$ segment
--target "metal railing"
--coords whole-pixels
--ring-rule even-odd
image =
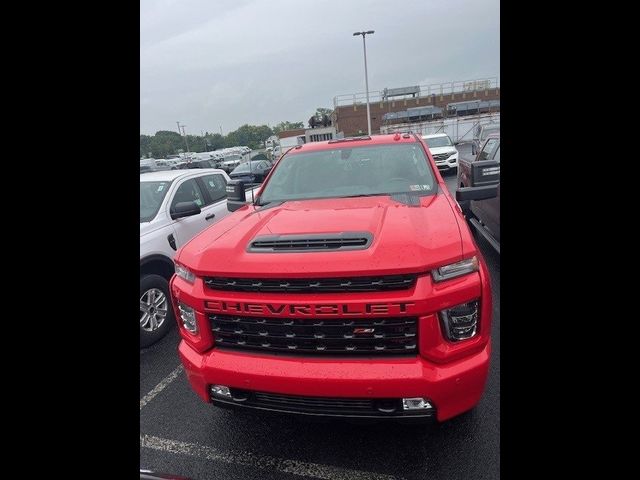
[[[467,93],[477,91],[484,91],[490,89],[500,88],[500,84],[499,77],[490,77],[488,78],[449,82],[425,85],[420,85],[418,94],[410,94],[400,97],[385,97],[385,89],[373,91],[369,91],[369,99],[370,103],[385,101],[403,100],[406,98],[425,98],[434,95],[446,95]],[[366,104],[366,92],[360,92],[356,93],[338,95],[333,98],[334,109],[340,106],[345,106],[362,104]]]
[[[419,135],[423,135],[439,133],[445,133],[455,142],[465,142],[472,141],[474,136],[474,130],[480,125],[491,123],[496,124],[500,124],[500,112],[488,112],[475,115],[459,117],[446,118],[423,122],[382,125],[380,133],[384,134],[391,133],[415,133]]]

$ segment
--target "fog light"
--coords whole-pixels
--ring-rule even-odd
[[[474,337],[478,332],[478,301],[476,300],[467,303],[458,305],[449,309],[440,311],[440,317],[444,333],[447,339],[451,341],[458,341],[468,339]]]
[[[211,394],[216,397],[227,399],[231,399],[232,397],[229,387],[221,385],[212,385],[210,388]]]
[[[424,398],[418,397],[416,398],[403,398],[402,400],[403,410],[407,411],[408,410],[420,410],[431,409],[433,408],[429,401]]]
[[[190,332],[194,334],[198,332],[195,310],[193,308],[186,305],[182,303],[178,303],[178,307],[181,320],[184,328]]]

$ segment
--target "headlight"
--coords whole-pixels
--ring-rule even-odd
[[[175,263],[175,272],[177,276],[181,278],[190,283],[194,283],[196,277],[194,273],[189,270],[185,267],[177,263]]]
[[[438,282],[458,277],[470,273],[478,271],[478,261],[476,256],[475,256],[468,259],[458,262],[440,267],[431,271],[434,282]]]
[[[182,303],[178,303],[178,307],[181,320],[183,325],[185,329],[194,334],[198,332],[195,310],[193,308],[186,305]]]
[[[456,341],[465,340],[474,337],[478,332],[478,301],[475,300],[467,303],[458,305],[449,309],[446,309],[439,312],[444,334],[447,339],[451,341]]]

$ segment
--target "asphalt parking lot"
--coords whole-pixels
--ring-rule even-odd
[[[140,353],[140,466],[154,471],[186,476],[196,480],[217,479],[253,479],[320,478],[329,480],[350,479],[499,479],[500,435],[500,257],[481,237],[476,237],[490,271],[493,289],[492,359],[489,377],[484,395],[476,409],[444,423],[424,426],[391,424],[356,425],[337,421],[312,421],[295,417],[267,416],[251,412],[236,413],[216,408],[202,402],[189,386],[176,351],[179,337],[175,328],[163,340]],[[455,175],[448,175],[444,178],[452,194],[455,190]],[[470,145],[461,145],[459,149],[464,157],[470,153]]]

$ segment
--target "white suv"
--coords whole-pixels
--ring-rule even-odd
[[[437,134],[422,135],[423,140],[426,142],[437,166],[440,171],[444,172],[453,171],[457,171],[458,165],[459,153],[448,135],[441,133]]]
[[[175,320],[170,301],[168,282],[174,272],[173,258],[176,250],[205,228],[229,214],[226,204],[226,185],[230,179],[224,171],[217,169],[199,169],[197,170],[173,170],[145,173],[140,175],[140,347],[146,347],[159,340],[168,332]]]

